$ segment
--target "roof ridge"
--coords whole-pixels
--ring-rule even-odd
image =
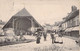
[[[12,16],[33,16],[25,9],[27,8],[24,8],[22,9],[14,15]]]

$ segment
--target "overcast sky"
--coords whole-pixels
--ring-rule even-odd
[[[47,23],[54,24],[54,22],[59,21],[61,21],[63,17],[67,16],[68,14],[67,13],[71,12],[71,6],[74,5],[78,8],[79,8],[79,0],[0,0],[0,19],[2,19],[4,21],[8,21],[11,17],[12,16],[22,9],[23,8],[25,7],[32,16],[41,24]]]

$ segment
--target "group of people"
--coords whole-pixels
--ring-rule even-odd
[[[37,31],[37,36],[36,34],[37,40],[36,38],[36,43],[39,44],[41,39],[41,36],[43,36],[45,42],[47,39],[47,31],[43,30],[45,31]],[[52,40],[52,44],[53,44],[55,39],[54,34],[56,34],[51,31],[50,34]]]

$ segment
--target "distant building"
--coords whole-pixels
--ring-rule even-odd
[[[53,29],[57,34],[61,29],[62,31],[62,21],[58,21],[60,22],[55,22],[54,27],[53,25]]]
[[[48,24],[45,24],[43,27],[46,32],[50,33],[52,29],[52,25]]]
[[[6,23],[1,20],[0,21],[0,29],[2,29],[2,28],[5,24]]]
[[[72,11],[68,14],[69,15],[64,18],[63,19],[62,27],[64,31],[65,29],[65,33],[70,36],[73,36],[78,37],[79,35],[79,11],[76,6],[72,6]]]
[[[0,22],[0,36],[2,34],[3,30],[2,29],[5,24],[5,21],[4,23],[1,19]]]

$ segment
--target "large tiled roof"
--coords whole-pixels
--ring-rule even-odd
[[[19,12],[12,16],[31,16],[31,15],[24,7],[23,9],[19,11]]]
[[[13,20],[16,20],[14,19],[18,20],[18,18],[22,19],[23,18],[31,20],[29,21],[33,20],[35,27],[42,27],[34,18],[24,7],[23,9],[19,11],[19,12],[12,16],[10,20],[6,23],[2,29],[7,28],[12,28],[13,26]]]

